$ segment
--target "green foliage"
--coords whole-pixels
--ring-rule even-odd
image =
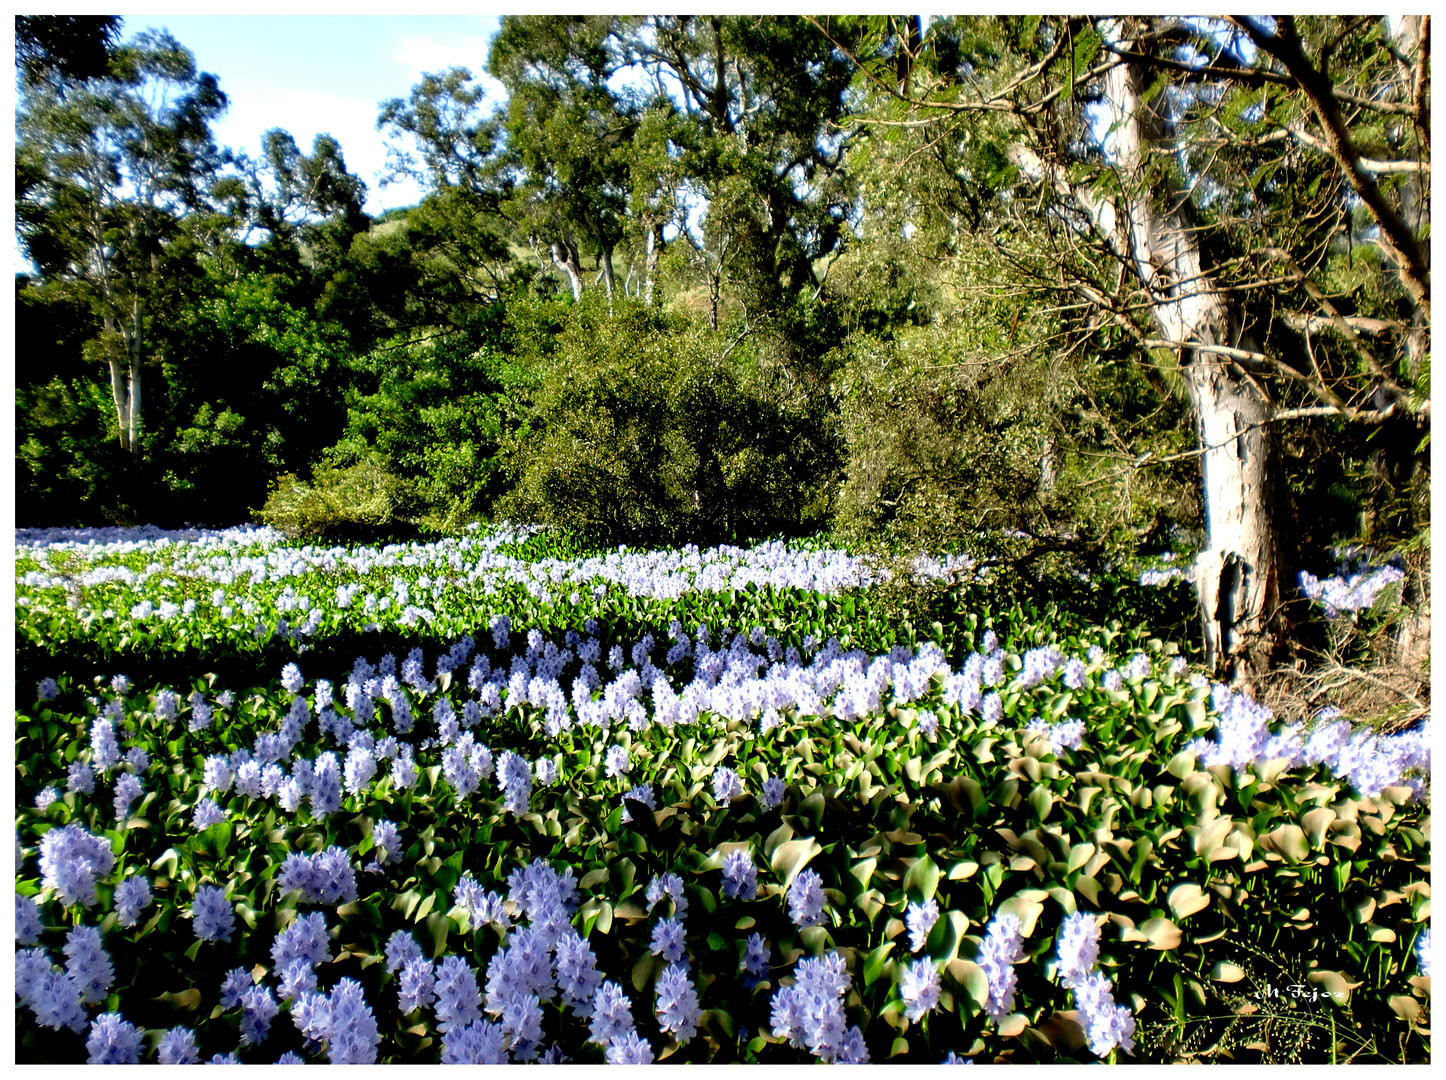
[[[1102,927],[1098,966],[1138,1025],[1134,1054],[1117,1061],[1418,1062],[1429,1058],[1429,982],[1416,975],[1414,945],[1430,920],[1429,804],[1397,786],[1365,799],[1322,766],[1202,767],[1185,746],[1217,722],[1207,691],[1171,664],[1175,648],[1136,627],[1089,625],[1063,614],[950,596],[947,626],[901,628],[874,620],[869,590],[823,596],[799,590],[697,592],[637,605],[614,585],[598,607],[556,599],[519,614],[507,649],[477,633],[477,649],[505,671],[534,626],[552,641],[595,611],[601,648],[629,647],[649,628],[661,642],[668,617],[745,627],[756,622],[796,649],[806,634],[834,633],[878,656],[893,642],[943,641],[956,668],[992,628],[1005,654],[998,723],[944,702],[942,678],[853,719],[786,714],[772,731],[705,710],[694,725],[548,731],[545,707],[515,701],[472,728],[478,743],[558,764],[558,783],[534,786],[525,813],[506,811],[494,780],[460,798],[436,762],[441,747],[418,748],[419,784],[402,790],[382,771],[328,817],[202,786],[205,757],[248,749],[288,713],[293,696],[276,683],[281,664],[298,660],[308,679],[342,683],[357,657],[424,648],[427,672],[455,634],[522,596],[514,580],[489,593],[446,586],[446,602],[470,608],[458,621],[347,638],[329,601],[315,650],[301,657],[289,646],[228,656],[219,639],[180,665],[138,647],[92,671],[56,653],[22,654],[15,749],[19,896],[43,895],[36,850],[46,831],[74,822],[111,841],[120,874],[147,873],[156,899],[133,928],[111,917],[113,878],[101,881],[99,906],[78,918],[101,926],[115,973],[106,1005],[146,1030],[193,1027],[205,1056],[235,1048],[237,1011],[214,1007],[224,973],[239,966],[274,984],[270,949],[279,931],[312,906],[280,890],[276,877],[287,856],[340,845],[356,872],[357,899],[324,908],[334,962],[317,970],[324,989],[346,976],[362,983],[382,1036],[381,1062],[433,1061],[440,1049],[430,1016],[400,1016],[384,944],[395,930],[412,932],[428,956],[457,955],[482,974],[504,943],[453,903],[462,876],[505,894],[507,875],[536,857],[573,874],[580,902],[572,923],[594,951],[599,971],[626,988],[638,1028],[659,1058],[679,1063],[804,1063],[809,1056],[772,1034],[771,1001],[800,958],[838,950],[851,977],[847,1022],[860,1025],[873,1060],[936,1063],[948,1052],[1004,1063],[1093,1061],[1053,962],[1064,916],[1088,911]],[[143,800],[116,822],[107,783],[36,810],[35,795],[91,755],[90,727],[118,663],[134,684],[120,705],[127,743],[147,750]],[[652,923],[645,886],[666,871],[684,879],[689,967],[704,1011],[696,1037],[679,1046],[658,1030],[650,1007],[661,966],[651,952]],[[941,973],[940,1005],[918,1022],[904,1018],[899,985],[910,953],[903,917],[909,903],[930,897],[942,914],[920,951]],[[1020,917],[1025,945],[1011,1014],[991,1021],[979,953],[988,921],[1002,911]],[[1081,686],[1020,686],[1021,653],[1048,643],[1074,657],[1101,648]],[[201,883],[226,886],[239,922],[230,942],[196,943],[185,909]],[[283,589],[325,598],[339,578],[318,549],[297,550],[313,570],[237,590],[270,616]],[[367,570],[380,592],[444,570],[459,547],[393,549],[395,566]],[[15,1037],[20,1061],[61,1063],[82,1054],[80,1038],[44,1030],[21,1008]],[[470,544],[541,559],[574,554],[575,537],[544,533],[470,537]],[[787,884],[804,867],[823,878],[825,921],[802,930],[788,917]],[[423,741],[435,703],[471,700],[459,668],[424,690],[404,686]],[[580,1020],[547,1002],[543,1026],[578,1062],[601,1060]],[[155,638],[172,644],[232,633],[211,608],[156,625]],[[730,899],[722,888],[722,858],[744,849],[758,868],[758,896]],[[757,988],[742,982],[741,939],[756,931],[771,945],[771,968]],[[370,874],[371,825],[384,818],[401,830],[402,858]],[[240,1049],[244,1061],[272,1061],[288,1048],[307,1054],[294,1027],[278,1017],[264,1046]],[[153,545],[94,563],[188,565],[187,545]],[[1055,748],[1028,725],[1071,717],[1085,724],[1080,749]],[[185,702],[192,690],[214,703],[225,689],[235,695],[206,728],[190,731]],[[44,634],[46,588],[25,585],[21,635]],[[41,945],[58,955],[70,916],[46,895]],[[710,781],[721,764],[743,777],[745,796],[727,804],[714,799]],[[228,821],[197,832],[190,819],[202,797],[217,797]],[[1149,671],[1108,690],[1101,674],[1138,653]],[[601,761],[612,743],[628,751],[628,775],[607,777]],[[156,715],[160,688],[180,692],[183,713],[169,722]],[[311,726],[295,751],[308,758],[334,746]],[[85,602],[115,602],[136,587],[112,579]],[[35,701],[28,690],[42,674],[58,678],[55,700]],[[782,804],[766,808],[758,792],[769,777],[785,782]],[[658,807],[625,804],[624,790],[651,784]],[[694,675],[687,657],[660,669],[679,687]],[[921,709],[938,718],[936,734],[920,730]],[[51,552],[50,574],[75,555]]]
[[[279,479],[264,506],[255,512],[257,519],[293,535],[334,540],[358,539],[375,534],[394,522],[401,486],[400,482],[387,472],[379,458],[369,457],[345,468],[319,467],[309,484],[288,473]]]
[[[831,432],[824,418],[809,410],[807,399],[790,401],[750,342],[690,326],[683,320],[631,302],[618,303],[610,315],[599,302],[587,302],[572,310],[535,393],[535,440],[516,449],[517,486],[499,506],[506,516],[569,526],[600,538],[631,543],[686,540],[708,543],[814,530],[824,518]]]

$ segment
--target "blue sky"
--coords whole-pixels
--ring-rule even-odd
[[[381,100],[405,96],[423,73],[463,65],[479,76],[485,67],[487,43],[499,28],[497,15],[151,15],[123,12],[123,35],[127,38],[147,28],[166,29],[195,56],[198,69],[215,74],[232,104],[214,128],[217,142],[257,156],[263,132],[278,126],[290,132],[305,153],[318,133],[329,133],[339,142],[348,167],[368,185],[367,212],[415,204],[422,196],[416,184],[404,181],[381,189],[378,178],[386,159],[383,135],[375,126]]]

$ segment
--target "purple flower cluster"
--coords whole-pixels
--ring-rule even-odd
[[[1184,748],[1198,755],[1203,766],[1225,764],[1238,771],[1276,759],[1286,759],[1292,769],[1325,764],[1334,775],[1346,779],[1363,797],[1374,798],[1387,786],[1409,786],[1417,799],[1425,793],[1429,779],[1431,754],[1431,718],[1427,718],[1418,728],[1382,736],[1368,726],[1354,727],[1324,711],[1309,728],[1300,722],[1271,733],[1272,710],[1246,695],[1217,684],[1212,691],[1212,704],[1219,715],[1213,739],[1196,738]]]
[[[1064,919],[1057,938],[1057,968],[1061,983],[1071,990],[1093,1053],[1102,1057],[1117,1047],[1132,1053],[1135,1022],[1129,1008],[1114,1004],[1110,981],[1096,970],[1100,932],[1094,917],[1084,912],[1077,912]]]
[[[235,915],[233,906],[226,898],[224,891],[219,887],[203,885],[197,889],[192,902],[193,932],[200,941],[228,941],[235,928]]]
[[[713,790],[715,799],[720,805],[725,804],[741,796],[744,792],[744,785],[740,776],[732,769],[725,766],[720,766],[714,769],[713,778]]]
[[[22,1003],[31,1009],[40,1025],[56,1029],[67,1028],[76,1033],[83,1031],[88,1021],[81,999],[82,991],[64,970],[52,964],[44,948],[32,948],[17,951],[15,961],[15,981],[16,993]]]
[[[820,957],[803,959],[796,966],[793,985],[778,989],[773,996],[771,1010],[772,1033],[778,1038],[785,1038],[796,1048],[807,1047],[813,1055],[826,1062],[867,1063],[869,1056],[859,1026],[846,1029],[843,1001],[851,982],[842,957],[835,951]]]
[[[740,968],[744,975],[744,987],[749,990],[768,975],[771,957],[770,949],[761,934],[755,932],[747,939]]]
[[[650,952],[654,955],[660,956],[670,964],[676,964],[683,960],[686,953],[685,932],[683,921],[679,918],[664,918],[654,924]]]
[[[1372,608],[1389,587],[1404,581],[1405,572],[1394,564],[1368,569],[1358,563],[1355,568],[1348,569],[1342,574],[1320,580],[1307,571],[1300,571],[1299,578],[1302,595],[1320,604],[1328,618],[1334,619],[1345,613],[1354,613]]]
[[[1083,721],[1076,719],[1068,719],[1053,724],[1042,717],[1036,717],[1026,727],[1027,731],[1041,734],[1048,740],[1052,753],[1057,756],[1067,749],[1076,750],[1081,749],[1084,731]]]
[[[940,912],[939,906],[932,898],[921,903],[911,902],[905,911],[905,924],[910,936],[910,951],[917,953],[923,948],[931,930],[938,919]]]
[[[699,1002],[695,988],[688,976],[686,967],[677,963],[672,963],[659,974],[656,983],[656,1014],[660,1029],[672,1035],[677,1043],[684,1044],[696,1034],[696,1025],[700,1015]]]
[[[939,1003],[941,986],[939,974],[932,960],[923,958],[903,968],[899,986],[901,999],[905,1002],[905,1015],[911,1021],[918,1021],[923,1015],[936,1007]]]
[[[357,897],[355,873],[346,850],[335,845],[313,855],[291,854],[285,859],[276,879],[282,892],[301,889],[301,902],[330,905],[354,901]]]
[[[722,869],[723,873],[722,890],[725,897],[748,900],[753,899],[757,893],[757,870],[751,855],[747,850],[735,850],[724,857]]]
[[[128,927],[136,925],[141,911],[152,902],[152,892],[148,878],[143,875],[134,875],[124,879],[117,887],[114,894],[115,910],[119,924]]]
[[[81,925],[73,927],[69,933],[63,950],[66,956],[66,974],[77,989],[84,1004],[93,1004],[104,1000],[106,991],[111,985],[114,978],[114,969],[102,944],[98,928]]]
[[[984,1010],[997,1022],[1012,1010],[1017,979],[1012,965],[1023,958],[1022,925],[1017,916],[1009,913],[995,915],[988,926],[978,960],[987,977],[988,995]]]
[[[790,917],[796,925],[803,927],[817,925],[823,922],[825,901],[820,875],[805,868],[796,875],[788,890],[789,911]]]
[[[92,1024],[86,1042],[87,1064],[139,1064],[143,1043],[142,1033],[138,1028],[123,1019],[119,1013],[112,1012],[98,1015]]]
[[[51,829],[42,837],[40,845],[40,864],[43,885],[55,891],[62,905],[68,907],[77,903],[88,908],[96,903],[96,880],[110,872],[116,861],[109,840],[92,835],[79,825],[72,823],[61,828]]]

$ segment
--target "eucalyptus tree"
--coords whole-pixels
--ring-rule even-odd
[[[566,273],[575,299],[580,299],[584,288],[580,257],[586,251],[594,255],[610,302],[616,287],[613,253],[624,234],[632,140],[637,129],[639,107],[610,84],[618,69],[615,53],[606,44],[613,35],[613,22],[608,16],[508,16],[490,47],[488,68],[508,90],[505,164],[512,182],[505,207],[521,233],[544,244],[558,267]]]
[[[1268,667],[1285,638],[1292,552],[1282,502],[1281,424],[1304,422],[1408,427],[1415,443],[1430,424],[1419,342],[1430,321],[1429,271],[1423,238],[1429,226],[1429,31],[1423,22],[1324,17],[1219,19],[1032,17],[940,21],[921,31],[875,20],[868,46],[845,39],[857,26],[815,21],[857,68],[875,106],[864,122],[878,131],[921,129],[958,159],[957,185],[994,222],[1039,207],[1045,232],[1019,260],[1034,267],[1034,281],[1071,308],[1084,337],[1119,337],[1166,378],[1182,385],[1195,418],[1207,537],[1195,570],[1207,658],[1238,678]]]
[[[17,110],[17,226],[24,249],[47,281],[68,283],[87,299],[101,328],[86,350],[108,368],[120,444],[133,461],[140,459],[143,375],[161,297],[176,286],[178,263],[194,260],[197,248],[184,237],[186,218],[208,204],[208,188],[222,162],[209,126],[228,104],[214,76],[197,71],[191,54],[166,33],[145,32],[111,52],[105,74],[71,86],[56,78],[23,82]]]

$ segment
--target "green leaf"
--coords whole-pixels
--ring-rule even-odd
[[[1210,903],[1210,897],[1196,883],[1180,883],[1171,889],[1167,897],[1167,905],[1174,916],[1178,919],[1187,917],[1208,907]]]
[[[1161,951],[1169,951],[1178,947],[1183,936],[1176,924],[1165,918],[1153,918],[1148,920],[1138,928],[1148,941],[1150,948]]]
[[[784,888],[788,888],[799,871],[805,867],[809,861],[823,850],[813,837],[803,839],[791,840],[778,846],[772,853],[770,864],[773,870],[779,877]]]
[[[893,950],[894,941],[886,941],[868,954],[863,966],[863,979],[865,986],[871,985],[877,980],[884,970],[888,955]]]
[[[928,855],[924,855],[910,867],[903,880],[903,888],[910,897],[921,902],[934,898],[941,875],[940,869]]]

